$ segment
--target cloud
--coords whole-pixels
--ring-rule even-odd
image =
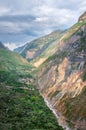
[[[8,48],[13,51],[14,49],[22,46],[26,44],[27,43],[18,44],[18,45],[15,43],[4,43],[4,46]]]
[[[64,29],[68,28],[74,24],[76,21],[77,23],[78,18],[86,9],[86,1],[84,0],[67,0],[65,3],[65,0],[35,0],[29,1],[31,0],[25,0],[21,2],[21,0],[0,0],[0,40],[2,40],[2,42],[9,43],[13,45],[14,41],[17,44],[29,41],[33,39],[47,34],[51,32],[60,28],[60,29]]]
[[[2,16],[7,14],[11,11],[10,10],[9,8],[1,7],[0,8],[0,16]]]
[[[4,45],[10,49],[11,50],[15,50],[13,49],[17,48],[17,45],[14,43],[5,43]]]
[[[22,31],[18,24],[17,23],[9,22],[11,21],[7,22],[3,21],[4,22],[0,22],[0,33],[3,34],[8,34],[6,33],[12,34],[16,34],[21,32]]]
[[[81,11],[86,11],[86,1],[85,1],[81,3],[80,11],[83,12]]]
[[[34,20],[37,22],[46,22],[48,19],[48,17],[38,17]]]

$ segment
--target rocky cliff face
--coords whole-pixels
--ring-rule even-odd
[[[57,46],[57,52],[46,60],[46,61],[40,68],[38,79],[39,90],[43,96],[45,100],[47,100],[52,106],[52,107],[59,117],[59,122],[62,126],[67,128],[66,125],[66,123],[71,130],[86,130],[86,14],[85,12],[79,19],[79,22],[77,23],[66,32],[65,33],[61,38]]]
[[[84,14],[81,15],[79,19],[80,22],[83,22],[81,21],[86,20],[86,12],[85,10]]]

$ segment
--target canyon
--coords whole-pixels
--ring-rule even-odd
[[[71,27],[67,30],[64,31],[58,30],[48,35],[35,40],[30,43],[27,43],[24,47],[20,53],[21,55],[27,59],[34,68],[32,73],[35,75],[36,79],[36,84],[40,93],[44,99],[44,100],[47,105],[53,112],[57,118],[59,123],[64,129],[69,130],[86,130],[86,12],[84,12],[79,18],[77,23]],[[14,51],[18,52],[18,48]]]
[[[44,98],[52,107],[55,112],[56,115],[59,115],[58,123],[62,125],[64,129],[68,130],[86,130],[86,78],[85,80],[86,72],[86,23],[85,25],[86,19],[86,13],[84,13],[79,19],[78,23],[77,23],[66,32],[65,33],[61,38],[58,43],[57,47],[58,49],[56,53],[48,59],[45,61],[44,65],[41,65],[41,66],[38,73],[38,81],[39,89],[41,93]]]
[[[17,48],[12,52],[1,43],[0,44],[0,87],[1,94],[0,97],[1,104],[0,105],[1,108],[0,111],[1,115],[0,120],[1,129],[3,130],[16,129],[29,130],[29,129],[33,130],[37,129],[38,130],[78,130],[86,130],[86,12],[79,17],[77,24],[76,22],[73,26],[66,30],[58,30],[47,35],[37,39],[25,44],[24,46]]]

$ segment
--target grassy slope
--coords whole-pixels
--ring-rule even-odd
[[[35,52],[35,56],[34,54],[32,61],[31,59],[31,64],[33,64],[38,61],[42,58],[45,58],[46,59],[50,56],[56,52],[57,48],[56,47],[60,38],[61,38],[64,33],[64,32],[57,30],[59,31],[56,31],[48,35],[35,40],[31,42],[26,44],[22,49],[21,48],[14,50],[18,53],[19,49],[21,50],[21,54],[19,51],[19,53],[24,57],[26,57],[26,53],[29,49],[30,52]],[[24,51],[23,49],[24,47]],[[28,59],[29,61],[29,58]]]
[[[51,41],[48,40],[50,39],[46,39],[47,42],[50,42],[50,43],[49,46],[45,47],[45,48],[42,53],[39,54],[41,55],[39,55],[34,59],[31,61],[32,64],[36,62],[42,58],[45,58],[46,59],[52,55],[57,51],[57,47],[56,47],[60,38],[63,36],[63,33],[59,33],[55,32],[52,37],[51,40]],[[44,40],[43,43],[46,43]],[[46,45],[45,44],[45,46],[46,46]]]
[[[51,129],[56,130],[62,130],[62,129],[58,124],[56,119],[52,113],[45,104],[43,100],[35,86],[32,85],[32,84],[25,81],[26,82],[20,82],[19,78],[20,79],[24,79],[29,78],[31,81],[32,77],[29,73],[31,69],[31,66],[29,66],[26,60],[25,60],[20,56],[12,52],[1,49],[0,50],[0,129],[3,130],[47,130]]]
[[[41,62],[39,61],[43,59],[44,60],[43,62],[47,61],[46,60],[54,55],[56,55],[57,50],[58,50],[57,46],[58,46],[59,41],[63,41],[64,42],[68,41],[69,38],[76,33],[79,28],[86,23],[86,21],[82,21],[84,22],[79,22],[77,23],[68,30],[67,31],[63,33],[64,32],[59,32],[57,31],[50,34],[44,37],[38,39],[34,41],[33,40],[30,44],[32,45],[29,46],[29,43],[25,50],[20,54],[24,56],[25,56],[25,53],[28,49],[29,51],[36,50],[37,50],[37,54],[34,58],[33,56],[33,60],[31,60],[31,64],[33,65],[34,63]],[[41,66],[41,63],[40,64]]]
[[[13,70],[14,68],[14,70],[18,67],[19,68],[20,67],[21,68],[25,66],[29,66],[28,62],[23,58],[19,55],[7,50],[1,49],[0,50],[0,65],[1,67],[0,68],[8,70]]]
[[[85,21],[76,23],[74,26],[73,26],[66,32],[64,34],[61,38],[60,40],[64,43],[68,41],[69,38],[77,32],[78,32],[78,31],[82,26],[86,24],[86,19]],[[43,67],[48,65],[49,63],[50,62],[51,62],[56,59],[66,57],[66,53],[67,52],[63,51],[59,54],[56,53],[59,51],[56,52],[47,58],[45,62],[41,65],[38,67],[38,71],[39,70]],[[83,46],[82,50],[85,46],[85,45],[86,44],[82,45],[78,48],[81,49],[81,46]],[[82,38],[82,40],[83,40],[83,39]]]

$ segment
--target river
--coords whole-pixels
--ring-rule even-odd
[[[53,107],[45,97],[40,93],[44,100],[49,109],[52,110],[53,113],[56,117],[60,126],[62,126],[64,130],[73,130],[71,129],[70,129],[65,121],[66,120],[63,120],[62,116],[59,115],[62,115],[58,113],[57,115],[57,113]]]

